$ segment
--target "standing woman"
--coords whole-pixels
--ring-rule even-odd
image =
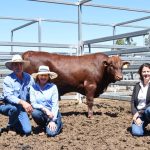
[[[148,63],[143,63],[145,64],[141,65],[138,72],[140,76],[140,82],[135,85],[132,95],[131,104],[131,111],[133,116],[132,123],[132,127],[131,125],[132,131],[132,135],[137,136],[143,136],[144,134],[144,130],[146,126],[150,123],[150,64]]]
[[[60,133],[62,126],[61,115],[59,111],[59,99],[57,86],[53,83],[52,84],[51,80],[57,77],[57,74],[53,72],[50,72],[49,67],[47,66],[42,66],[44,65],[40,66],[37,73],[32,74],[35,79],[36,84],[32,86],[30,90],[30,98],[31,104],[34,109],[33,108],[32,116],[34,120],[37,124],[45,129],[46,129],[46,131],[47,135],[53,137]]]

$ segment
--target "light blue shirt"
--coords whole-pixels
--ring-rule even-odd
[[[31,104],[33,107],[34,108],[43,110],[42,109],[42,108],[46,108],[50,110],[54,115],[53,119],[51,120],[55,121],[57,118],[57,116],[59,108],[59,107],[58,90],[56,85],[52,83],[47,83],[42,90],[38,83],[37,83],[31,87],[30,92],[30,98]]]
[[[20,100],[21,99],[25,101],[29,100],[29,92],[30,88],[34,83],[34,79],[27,73],[23,72],[23,80],[19,80],[14,72],[5,77],[3,84],[3,99],[11,103],[18,104]]]

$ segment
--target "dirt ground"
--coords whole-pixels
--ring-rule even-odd
[[[33,127],[33,134],[27,137],[19,135],[12,135],[6,132],[3,132],[0,137],[0,150],[60,150],[132,150],[150,150],[150,127],[148,126],[146,131],[146,135],[143,137],[133,137],[130,133],[131,114],[130,109],[130,102],[124,101],[109,100],[95,99],[94,104],[94,119],[87,118],[87,107],[85,103],[79,104],[74,100],[60,100],[60,110],[62,114],[62,118],[64,125],[62,132],[57,136],[53,138],[49,137],[49,138],[45,135],[40,135],[34,131],[36,126],[33,120],[31,120]],[[7,122],[7,117],[0,115],[0,127],[5,127]]]

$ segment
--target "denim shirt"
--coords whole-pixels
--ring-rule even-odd
[[[59,107],[58,90],[56,85],[52,83],[47,83],[42,90],[38,83],[37,83],[31,87],[30,92],[30,96],[31,106],[32,104],[33,108],[38,109],[46,108],[50,110],[54,115],[53,119],[51,120],[55,121],[57,118],[57,116],[59,108]]]
[[[34,83],[34,79],[27,73],[23,72],[23,80],[19,80],[14,72],[5,77],[3,84],[3,97],[4,101],[6,101],[10,103],[18,104],[20,100],[21,99],[25,101],[29,101],[29,92],[30,88]]]

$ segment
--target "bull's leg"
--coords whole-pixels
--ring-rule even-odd
[[[88,117],[92,119],[93,117],[93,98],[91,97],[92,98],[87,98],[88,112]]]
[[[85,86],[86,90],[86,99],[88,107],[88,116],[89,118],[93,118],[93,111],[92,107],[93,109],[94,96],[96,88],[96,85],[94,84],[86,84],[86,88]]]

